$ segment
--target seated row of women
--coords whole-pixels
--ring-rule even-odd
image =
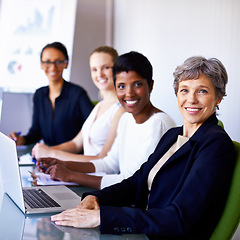
[[[116,91],[117,98],[125,112],[121,117],[118,123],[116,136],[108,152],[104,150],[105,144],[100,154],[96,153],[95,156],[86,156],[85,147],[85,142],[83,142],[84,150],[84,155],[73,154],[73,145],[76,146],[79,142],[84,134],[85,125],[79,134],[72,141],[55,146],[49,147],[42,143],[37,144],[32,151],[33,156],[39,159],[38,164],[47,168],[46,173],[49,173],[53,179],[60,180],[67,182],[75,182],[79,184],[99,189],[113,184],[119,182],[133,174],[153,151],[162,135],[169,129],[175,126],[174,121],[165,113],[159,109],[153,106],[150,100],[150,94],[153,88],[152,71],[152,66],[145,56],[135,52],[131,52],[125,57],[115,59],[115,71],[121,73],[121,77],[119,81],[112,79],[112,67],[109,76],[109,80]],[[90,58],[91,69],[93,68],[100,72],[99,68],[103,68],[106,64],[98,59],[108,59],[107,53],[93,53]],[[86,140],[87,149],[89,149],[89,145],[94,146],[93,139],[89,135]],[[85,174],[95,172],[106,175],[103,176],[96,176]],[[99,118],[95,122],[100,121],[99,130],[104,124],[104,120]],[[103,76],[99,75],[98,81],[102,81]],[[101,62],[100,66],[95,63]],[[97,129],[95,129],[95,136]]]
[[[82,201],[75,209],[67,210],[50,218],[58,225],[87,228],[100,226],[101,233],[146,233],[150,239],[209,239],[223,210],[228,192],[235,160],[235,150],[231,139],[222,127],[218,126],[216,111],[226,92],[226,86],[228,79],[226,69],[220,61],[214,58],[194,57],[189,58],[174,71],[174,90],[177,97],[178,107],[183,118],[183,126],[177,128],[171,117],[153,105],[150,100],[150,94],[153,88],[152,71],[152,65],[145,56],[137,52],[129,52],[109,61],[109,66],[103,64],[110,53],[94,51],[90,58],[90,66],[93,80],[96,72],[96,84],[105,93],[103,85],[107,80],[104,74],[97,75],[102,69],[109,70],[109,81],[116,92],[115,104],[119,102],[122,106],[115,112],[106,142],[100,150],[91,156],[85,154],[84,130],[85,126],[73,140],[54,146],[48,146],[42,143],[35,145],[32,153],[38,160],[39,169],[50,174],[52,178],[65,181],[71,181],[102,190],[85,193],[82,197]],[[107,98],[107,93],[102,101],[95,107],[96,112],[92,121],[88,119],[85,123],[90,122],[88,129],[87,146],[95,145],[90,130],[100,118],[102,105]],[[92,176],[87,173],[104,172],[104,176]],[[83,149],[84,155],[76,154]],[[105,146],[110,137],[112,141]],[[105,123],[102,118],[100,126]],[[114,123],[115,131],[111,132]]]

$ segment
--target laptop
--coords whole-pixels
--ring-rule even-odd
[[[7,194],[3,194],[2,203],[0,209],[0,227],[1,239],[14,239],[18,240],[23,239],[22,237],[23,235],[25,223],[25,216],[8,196]],[[33,216],[35,215],[30,215]]]
[[[2,109],[3,101],[3,88],[0,88],[0,124],[1,122]]]
[[[20,173],[15,142],[7,136],[0,132],[0,167],[2,180],[3,190],[13,201],[21,210],[23,213],[28,214],[51,213],[56,213],[70,208],[74,208],[80,203],[81,197],[67,187],[62,185],[60,186],[42,186],[22,187],[22,183]],[[41,206],[36,206],[36,202]],[[42,196],[34,196],[37,194]]]

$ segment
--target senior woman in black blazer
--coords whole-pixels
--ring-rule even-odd
[[[232,141],[225,131],[218,124],[215,111],[225,95],[225,89],[227,82],[227,73],[222,63],[216,59],[206,59],[202,57],[190,57],[182,65],[177,67],[174,73],[174,86],[178,101],[178,106],[183,118],[183,126],[171,129],[163,136],[155,150],[149,158],[134,175],[118,184],[109,187],[102,190],[89,193],[83,195],[83,200],[76,209],[68,210],[51,218],[56,224],[83,228],[100,226],[101,233],[111,233],[115,234],[130,233],[146,233],[150,239],[209,239],[215,227],[224,207],[235,161],[235,151]]]

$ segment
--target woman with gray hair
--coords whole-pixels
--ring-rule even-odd
[[[52,220],[57,224],[78,227],[95,227],[100,225],[101,233],[146,233],[150,239],[190,239],[199,240],[209,239],[220,217],[224,207],[235,162],[235,152],[233,142],[223,128],[218,125],[215,110],[225,94],[225,89],[228,78],[223,64],[218,59],[206,59],[202,57],[193,57],[186,60],[181,66],[177,67],[174,73],[174,87],[178,102],[178,106],[183,118],[183,126],[170,129],[160,140],[155,150],[148,159],[134,175],[118,184],[111,186],[100,191],[96,191],[84,194],[81,202],[76,209],[66,211],[58,215],[52,216]]]
[[[174,78],[174,88],[176,96],[178,94],[177,93],[180,80],[181,81],[189,79],[198,79],[201,75],[205,74],[211,81],[215,88],[216,94],[219,99],[222,99],[225,95],[226,97],[226,85],[228,81],[228,76],[226,70],[224,66],[219,60],[215,58],[211,58],[207,60],[206,58],[199,56],[195,57],[191,57],[186,60],[183,65],[177,67],[174,73],[173,72]]]

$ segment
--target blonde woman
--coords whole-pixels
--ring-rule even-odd
[[[110,149],[115,138],[118,122],[121,116],[125,112],[118,100],[116,94],[112,76],[112,68],[115,60],[118,56],[117,52],[114,48],[107,46],[100,46],[91,53],[89,61],[92,80],[100,92],[102,99],[94,108],[83,126],[81,131],[71,140],[62,144],[50,147],[49,147],[42,143],[36,144],[32,152],[33,157],[37,158],[48,157],[58,158],[62,160],[77,161],[87,161],[104,157]],[[84,154],[78,154],[83,151]]]

